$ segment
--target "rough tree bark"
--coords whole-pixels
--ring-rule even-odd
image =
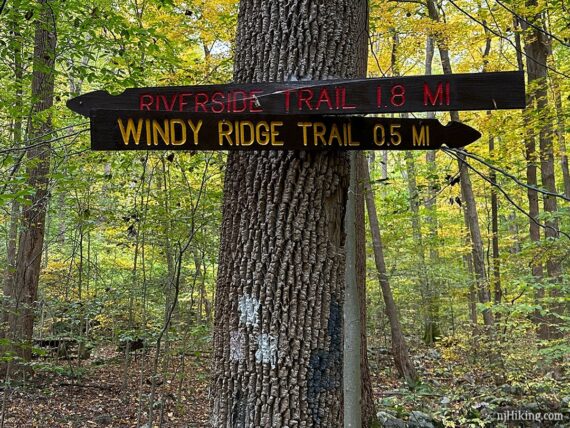
[[[375,261],[383,297],[385,304],[386,313],[390,323],[391,338],[392,344],[392,351],[396,367],[399,373],[406,381],[409,386],[413,388],[417,385],[418,380],[418,376],[409,356],[407,344],[403,335],[398,312],[392,293],[388,278],[383,249],[374,194],[370,182],[369,166],[365,163],[363,168],[364,174],[365,195],[366,203],[374,250]]]
[[[48,4],[48,0],[38,0],[38,18],[36,22],[32,84],[32,94],[33,103],[29,134],[30,140],[36,139],[35,144],[27,148],[27,185],[35,191],[28,198],[28,202],[23,209],[13,285],[6,295],[11,303],[7,315],[9,332],[16,342],[14,352],[25,361],[31,360],[31,342],[33,330],[34,308],[36,303],[43,245],[47,202],[49,197],[48,188],[48,179],[51,144],[46,141],[44,145],[36,143],[52,129],[51,116],[41,113],[53,106],[55,50],[56,45],[55,18],[52,7]]]
[[[265,151],[249,153],[234,152],[229,155],[226,172],[216,303],[212,395],[212,424],[217,427],[268,427],[291,426],[338,427],[343,426],[342,407],[342,314],[344,279],[344,232],[343,219],[349,168],[346,154],[339,152],[314,153]],[[283,0],[241,0],[239,13],[234,78],[235,82],[250,82],[362,77],[367,48],[367,1],[344,0],[291,2]]]

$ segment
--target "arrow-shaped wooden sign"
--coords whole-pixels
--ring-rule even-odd
[[[525,107],[525,87],[522,71],[426,76],[411,76],[349,80],[303,81],[276,83],[234,84],[197,86],[154,87],[126,89],[122,94],[113,96],[105,91],[92,92],[69,100],[67,104],[70,109],[85,116],[89,116],[91,110],[98,109],[157,111],[221,114],[245,113],[252,114],[359,114],[401,112],[513,109]]]
[[[329,150],[333,149],[354,150],[433,150],[445,145],[452,148],[459,148],[476,141],[481,135],[478,131],[462,123],[452,122],[445,126],[435,119],[414,119],[344,116],[250,115],[226,115],[196,114],[184,112],[156,112],[125,110],[93,110],[91,116],[91,134],[92,150],[268,150]]]

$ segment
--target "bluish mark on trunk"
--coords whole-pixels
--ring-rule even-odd
[[[232,427],[237,428],[246,428],[246,420],[247,406],[246,399],[243,395],[242,391],[238,390],[238,391],[234,399],[232,413]]]
[[[319,405],[319,397],[322,392],[332,390],[341,387],[342,365],[342,313],[341,306],[335,296],[331,296],[330,313],[327,328],[327,332],[329,339],[329,350],[314,350],[309,361],[308,388],[307,396],[309,409],[315,426],[320,426],[322,417],[326,409],[321,409]]]

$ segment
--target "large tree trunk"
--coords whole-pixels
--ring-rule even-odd
[[[473,260],[473,264],[477,285],[477,292],[480,303],[487,304],[490,300],[490,294],[489,283],[485,267],[485,260],[483,247],[476,204],[472,186],[468,167],[466,163],[464,155],[459,154],[458,160],[460,175],[461,191],[463,202],[466,206],[468,226],[470,232]],[[445,74],[452,74],[452,67],[446,42],[441,37],[437,37],[436,40],[440,56],[442,67]],[[434,0],[428,0],[427,5],[430,18],[435,22],[440,22],[439,14]],[[490,309],[483,309],[483,316],[484,324],[489,328],[495,323]],[[459,121],[459,113],[453,110],[450,114],[452,120]]]
[[[374,194],[370,182],[369,166],[365,164],[363,169],[364,173],[365,196],[367,209],[372,237],[376,267],[378,272],[379,280],[385,305],[386,312],[390,325],[393,355],[396,367],[399,373],[406,381],[411,388],[415,387],[418,381],[418,377],[412,362],[409,356],[408,349],[402,330],[396,305],[392,293],[388,278],[383,249]]]
[[[53,103],[55,53],[56,40],[55,17],[51,6],[47,4],[47,0],[37,0],[39,17],[36,22],[32,87],[32,98],[34,102],[32,109],[32,117],[29,135],[31,140],[37,139],[27,150],[27,185],[34,190],[22,212],[22,219],[16,261],[16,269],[12,288],[8,290],[8,298],[12,303],[8,316],[8,328],[15,341],[15,353],[25,361],[31,360],[31,343],[33,328],[34,310],[37,298],[37,291],[41,264],[48,193],[48,178],[51,146],[49,142],[40,145],[36,142],[49,133],[52,128],[50,115],[39,114],[51,107]]]
[[[549,44],[545,34],[539,29],[543,27],[542,17],[538,15],[529,20],[535,24],[532,28],[523,21],[523,27],[527,32],[527,37],[525,45],[525,50],[527,57],[527,70],[528,82],[531,87],[528,109],[534,110],[532,125],[538,128],[538,132],[540,151],[540,164],[542,187],[551,193],[556,193],[553,141],[553,123],[548,104],[547,83],[547,70],[548,48]],[[563,304],[552,304],[550,308],[551,314],[542,321],[539,331],[540,337],[546,339],[560,337],[561,333],[558,328],[560,321],[559,317],[564,311]],[[558,222],[556,217],[557,207],[557,200],[554,196],[543,195],[544,212],[551,214],[545,222],[546,228],[544,234],[547,239],[554,240],[559,239]],[[546,269],[550,283],[558,283],[562,272],[560,260],[556,255],[551,255],[546,262]],[[554,284],[551,293],[551,297],[558,298],[560,293]],[[530,7],[536,7],[537,0],[527,0],[526,5]]]
[[[234,152],[229,155],[227,164],[216,300],[212,397],[212,424],[217,427],[267,427],[290,426],[338,427],[343,425],[342,408],[343,327],[342,318],[344,283],[344,233],[343,218],[348,180],[348,157],[342,152],[315,153],[282,151]],[[249,82],[363,77],[367,47],[367,2],[343,0],[294,2],[241,0],[239,15],[234,77],[236,82]]]

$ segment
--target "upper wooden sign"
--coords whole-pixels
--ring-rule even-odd
[[[423,76],[407,76],[391,78],[291,82],[140,88],[127,89],[122,94],[113,96],[105,91],[94,91],[69,100],[67,104],[70,109],[85,116],[90,116],[90,111],[95,109],[222,114],[246,113],[251,114],[355,114],[434,111],[516,109],[525,107],[525,86],[522,72],[483,73]]]

